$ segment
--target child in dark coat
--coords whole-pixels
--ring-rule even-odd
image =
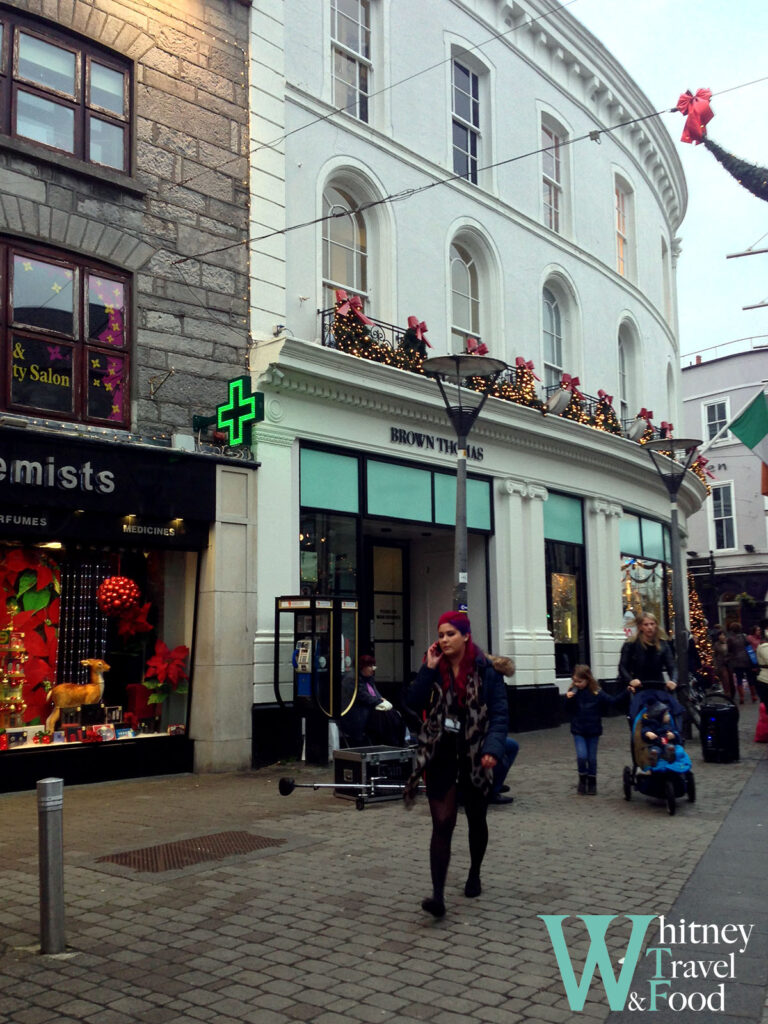
[[[579,779],[577,790],[579,794],[596,795],[597,750],[599,738],[602,733],[602,714],[610,707],[626,698],[625,692],[612,696],[603,691],[587,665],[578,665],[574,668],[571,686],[566,694],[572,712],[571,729],[576,750]]]

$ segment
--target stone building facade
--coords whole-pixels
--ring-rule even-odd
[[[169,3],[62,0],[0,2],[0,240],[3,263],[2,370],[0,374],[0,435],[7,466],[22,439],[29,446],[27,478],[4,476],[5,496],[18,513],[49,450],[64,436],[81,466],[110,465],[112,492],[101,505],[80,508],[61,481],[45,491],[45,513],[32,523],[7,515],[2,538],[10,548],[40,552],[43,544],[58,543],[64,577],[97,535],[101,543],[98,573],[119,573],[121,564],[153,565],[144,575],[154,589],[152,638],[190,649],[191,711],[176,693],[162,707],[194,740],[197,767],[237,767],[248,763],[251,657],[247,625],[255,463],[231,457],[240,454],[202,443],[207,436],[192,430],[193,416],[210,416],[226,398],[226,381],[245,374],[248,364],[249,95],[248,84],[248,5],[238,0],[173,0]],[[107,677],[107,699],[124,703],[126,683],[114,670]],[[46,663],[44,686],[61,681],[62,649]],[[93,518],[87,529],[71,527],[72,512]],[[106,656],[103,639],[78,653]],[[186,530],[161,524],[172,516],[189,524]],[[164,536],[177,547],[170,553],[141,547],[161,547]],[[125,479],[110,463],[125,460]],[[152,500],[164,489],[165,508]]]

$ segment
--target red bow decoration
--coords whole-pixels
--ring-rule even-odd
[[[561,381],[561,386],[566,390],[570,390],[575,398],[583,399],[583,394],[579,391],[577,386],[580,384],[580,379],[567,373],[563,373]]]
[[[408,328],[415,332],[416,339],[420,342],[422,341],[430,348],[432,347],[426,337],[426,333],[428,329],[425,322],[419,322],[417,316],[409,316],[407,320],[408,324]]]
[[[643,407],[638,414],[637,418],[641,418],[645,419],[648,425],[651,426],[651,420],[654,412]]]
[[[609,395],[601,388],[598,392],[598,398],[606,402],[607,404],[612,406],[613,402],[613,396]]]
[[[336,302],[341,304],[337,308],[337,312],[339,316],[348,316],[350,312],[355,314],[360,321],[365,324],[370,324],[374,323],[364,314],[361,296],[355,295],[348,297],[346,291],[342,289],[336,289]]]
[[[716,479],[715,474],[708,468],[709,460],[700,454],[694,461],[694,465],[698,465],[699,467],[706,476],[712,479]]]
[[[706,126],[714,116],[709,104],[712,94],[711,89],[703,88],[692,94],[689,90],[679,96],[677,108],[686,118],[681,141],[687,143],[700,144],[706,134]]]
[[[660,428],[663,438],[672,437],[673,424],[666,421],[661,421]]]
[[[489,350],[485,344],[472,337],[467,337],[467,353],[481,356],[487,354]]]
[[[516,367],[522,369],[524,368],[529,370],[534,378],[539,381],[542,379],[536,375],[534,371],[534,363],[531,361],[525,361],[524,357],[518,356],[515,361]]]

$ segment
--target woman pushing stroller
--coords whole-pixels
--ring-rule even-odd
[[[632,720],[643,706],[655,702],[658,698],[658,691],[674,691],[677,685],[675,681],[676,669],[673,656],[668,644],[662,636],[655,616],[644,612],[637,620],[637,633],[635,639],[627,642],[622,647],[619,666],[619,679],[632,688],[634,694],[630,708],[630,716]],[[673,697],[669,697],[672,713],[679,724],[684,707]],[[669,676],[668,682],[664,680],[664,671]]]

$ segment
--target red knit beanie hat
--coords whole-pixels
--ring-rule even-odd
[[[462,611],[448,611],[441,615],[438,622],[438,628],[442,625],[448,623],[452,625],[460,632],[464,635],[471,633],[471,625],[467,613]]]

